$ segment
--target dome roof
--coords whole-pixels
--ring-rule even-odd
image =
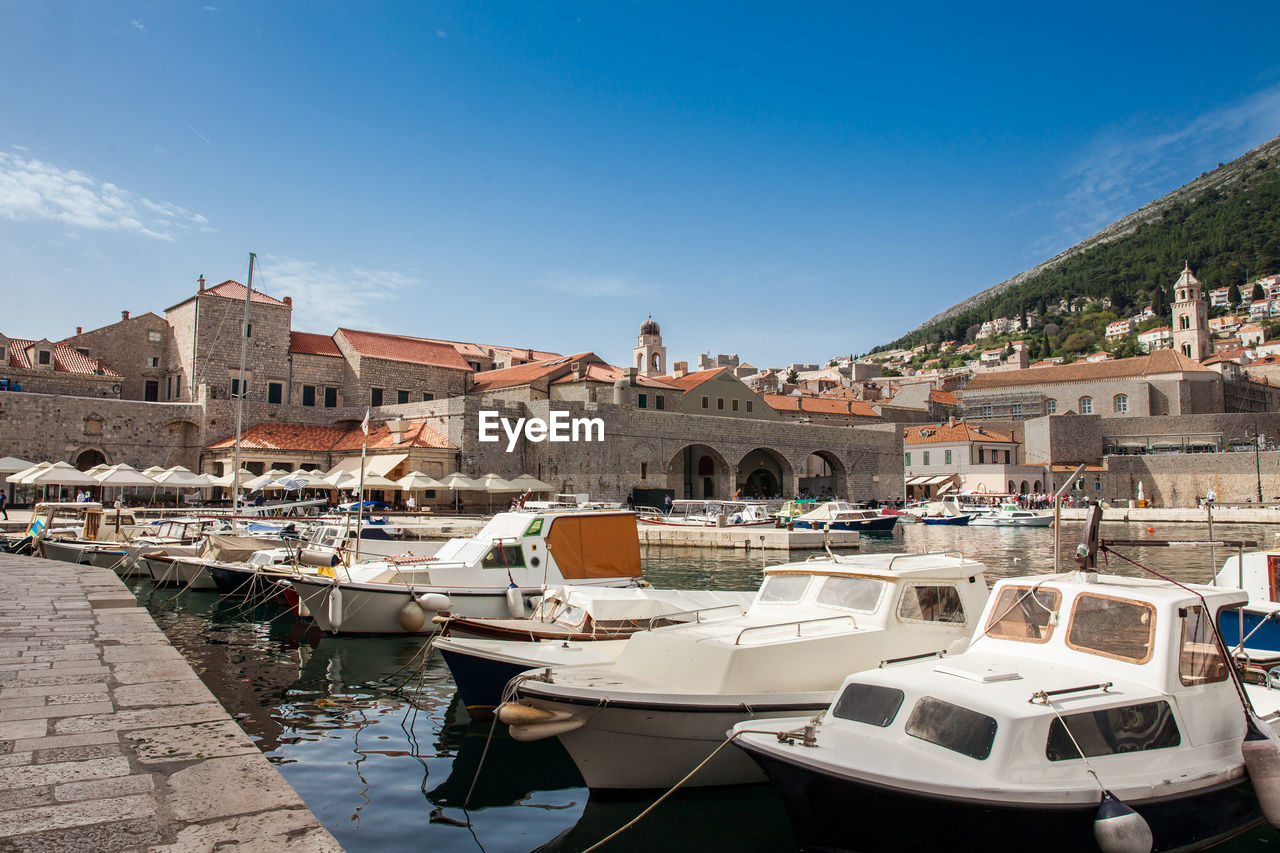
[[[640,328],[640,335],[660,335],[661,333],[659,324],[653,320],[651,314]]]

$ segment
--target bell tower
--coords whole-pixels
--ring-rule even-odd
[[[662,345],[661,331],[658,323],[654,321],[650,315],[640,328],[637,345],[634,349],[634,365],[641,375],[650,376],[666,375],[666,347]]]
[[[1197,361],[1203,361],[1209,354],[1210,349],[1207,322],[1207,307],[1202,295],[1202,284],[1190,270],[1187,263],[1173,288],[1172,315],[1173,342],[1175,351]]]

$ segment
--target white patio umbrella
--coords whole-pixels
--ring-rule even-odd
[[[397,482],[403,490],[408,491],[439,489],[446,488],[444,484],[418,471],[412,471],[397,480]]]
[[[154,481],[165,486],[180,488],[206,488],[213,485],[213,478],[205,474],[197,474],[182,466],[174,466],[153,477]]]
[[[38,485],[60,485],[93,486],[99,485],[97,480],[66,462],[57,462],[27,478],[28,483]]]
[[[328,484],[320,482],[319,478],[311,476],[308,471],[299,470],[290,473],[274,481],[271,486],[288,491],[298,491],[305,488],[313,488],[317,485],[327,487]]]
[[[291,473],[282,469],[271,469],[266,472],[251,479],[243,484],[249,491],[256,491],[271,486],[275,480],[282,478]]]
[[[37,464],[14,457],[7,456],[0,459],[0,474],[6,475],[24,471]]]
[[[162,466],[154,465],[140,471],[143,474],[150,477],[158,476],[166,470]]]
[[[256,476],[246,469],[242,468],[236,472],[234,479],[231,472],[219,477],[211,477],[211,481],[212,485],[228,488],[235,486],[243,486]]]
[[[553,490],[553,486],[540,480],[533,476],[528,474],[522,474],[511,480],[512,485],[519,487],[522,492],[526,490],[538,492]]]
[[[514,485],[509,481],[493,473],[490,473],[485,475],[478,481],[489,494],[489,508],[492,512],[493,500],[494,493],[506,493],[522,491],[522,488]]]
[[[448,489],[454,493],[455,501],[455,513],[458,508],[458,491],[482,491],[486,488],[475,480],[460,472],[453,472],[439,479],[443,487]]]
[[[41,462],[13,474],[6,478],[9,483],[24,485],[29,483],[29,478],[46,469],[52,467],[53,463],[47,462]]]
[[[143,474],[136,469],[124,463],[120,463],[109,467],[92,475],[93,479],[103,486],[156,486],[156,481],[152,478]]]

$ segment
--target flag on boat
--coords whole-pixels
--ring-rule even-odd
[[[366,409],[366,414],[361,424],[361,428],[363,433],[367,436],[369,432],[369,418],[370,410]]]

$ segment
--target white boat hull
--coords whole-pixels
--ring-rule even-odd
[[[178,583],[184,588],[196,590],[216,590],[216,586],[212,578],[200,562],[178,558],[173,561],[178,578]]]
[[[725,740],[729,727],[754,718],[811,717],[822,710],[834,694],[802,694],[789,701],[787,696],[755,696],[737,705],[721,704],[726,697],[711,697],[717,704],[661,707],[639,703],[632,707],[614,702],[604,706],[561,701],[537,694],[537,683],[526,682],[519,691],[534,707],[570,715],[584,721],[581,727],[558,735],[591,790],[630,790],[669,789],[711,755]],[[699,770],[683,787],[705,787],[759,783],[767,779],[757,764],[740,750],[725,748]]]
[[[476,617],[501,618],[510,616],[505,590],[460,591],[444,587],[420,585],[411,586],[384,584],[336,584],[325,578],[289,580],[319,628],[328,633],[359,634],[435,634],[442,626],[432,621],[435,612],[427,612],[422,627],[410,632],[400,624],[401,609],[414,597],[435,593],[448,596],[452,602],[451,613]],[[332,619],[330,604],[335,595],[334,589],[342,590],[337,597],[340,607],[338,625]],[[539,595],[541,590],[525,590],[526,595]]]
[[[1053,516],[1043,516],[1026,519],[1015,519],[993,518],[979,516],[974,518],[969,522],[970,526],[997,526],[1020,527],[1050,527],[1053,522]]]

